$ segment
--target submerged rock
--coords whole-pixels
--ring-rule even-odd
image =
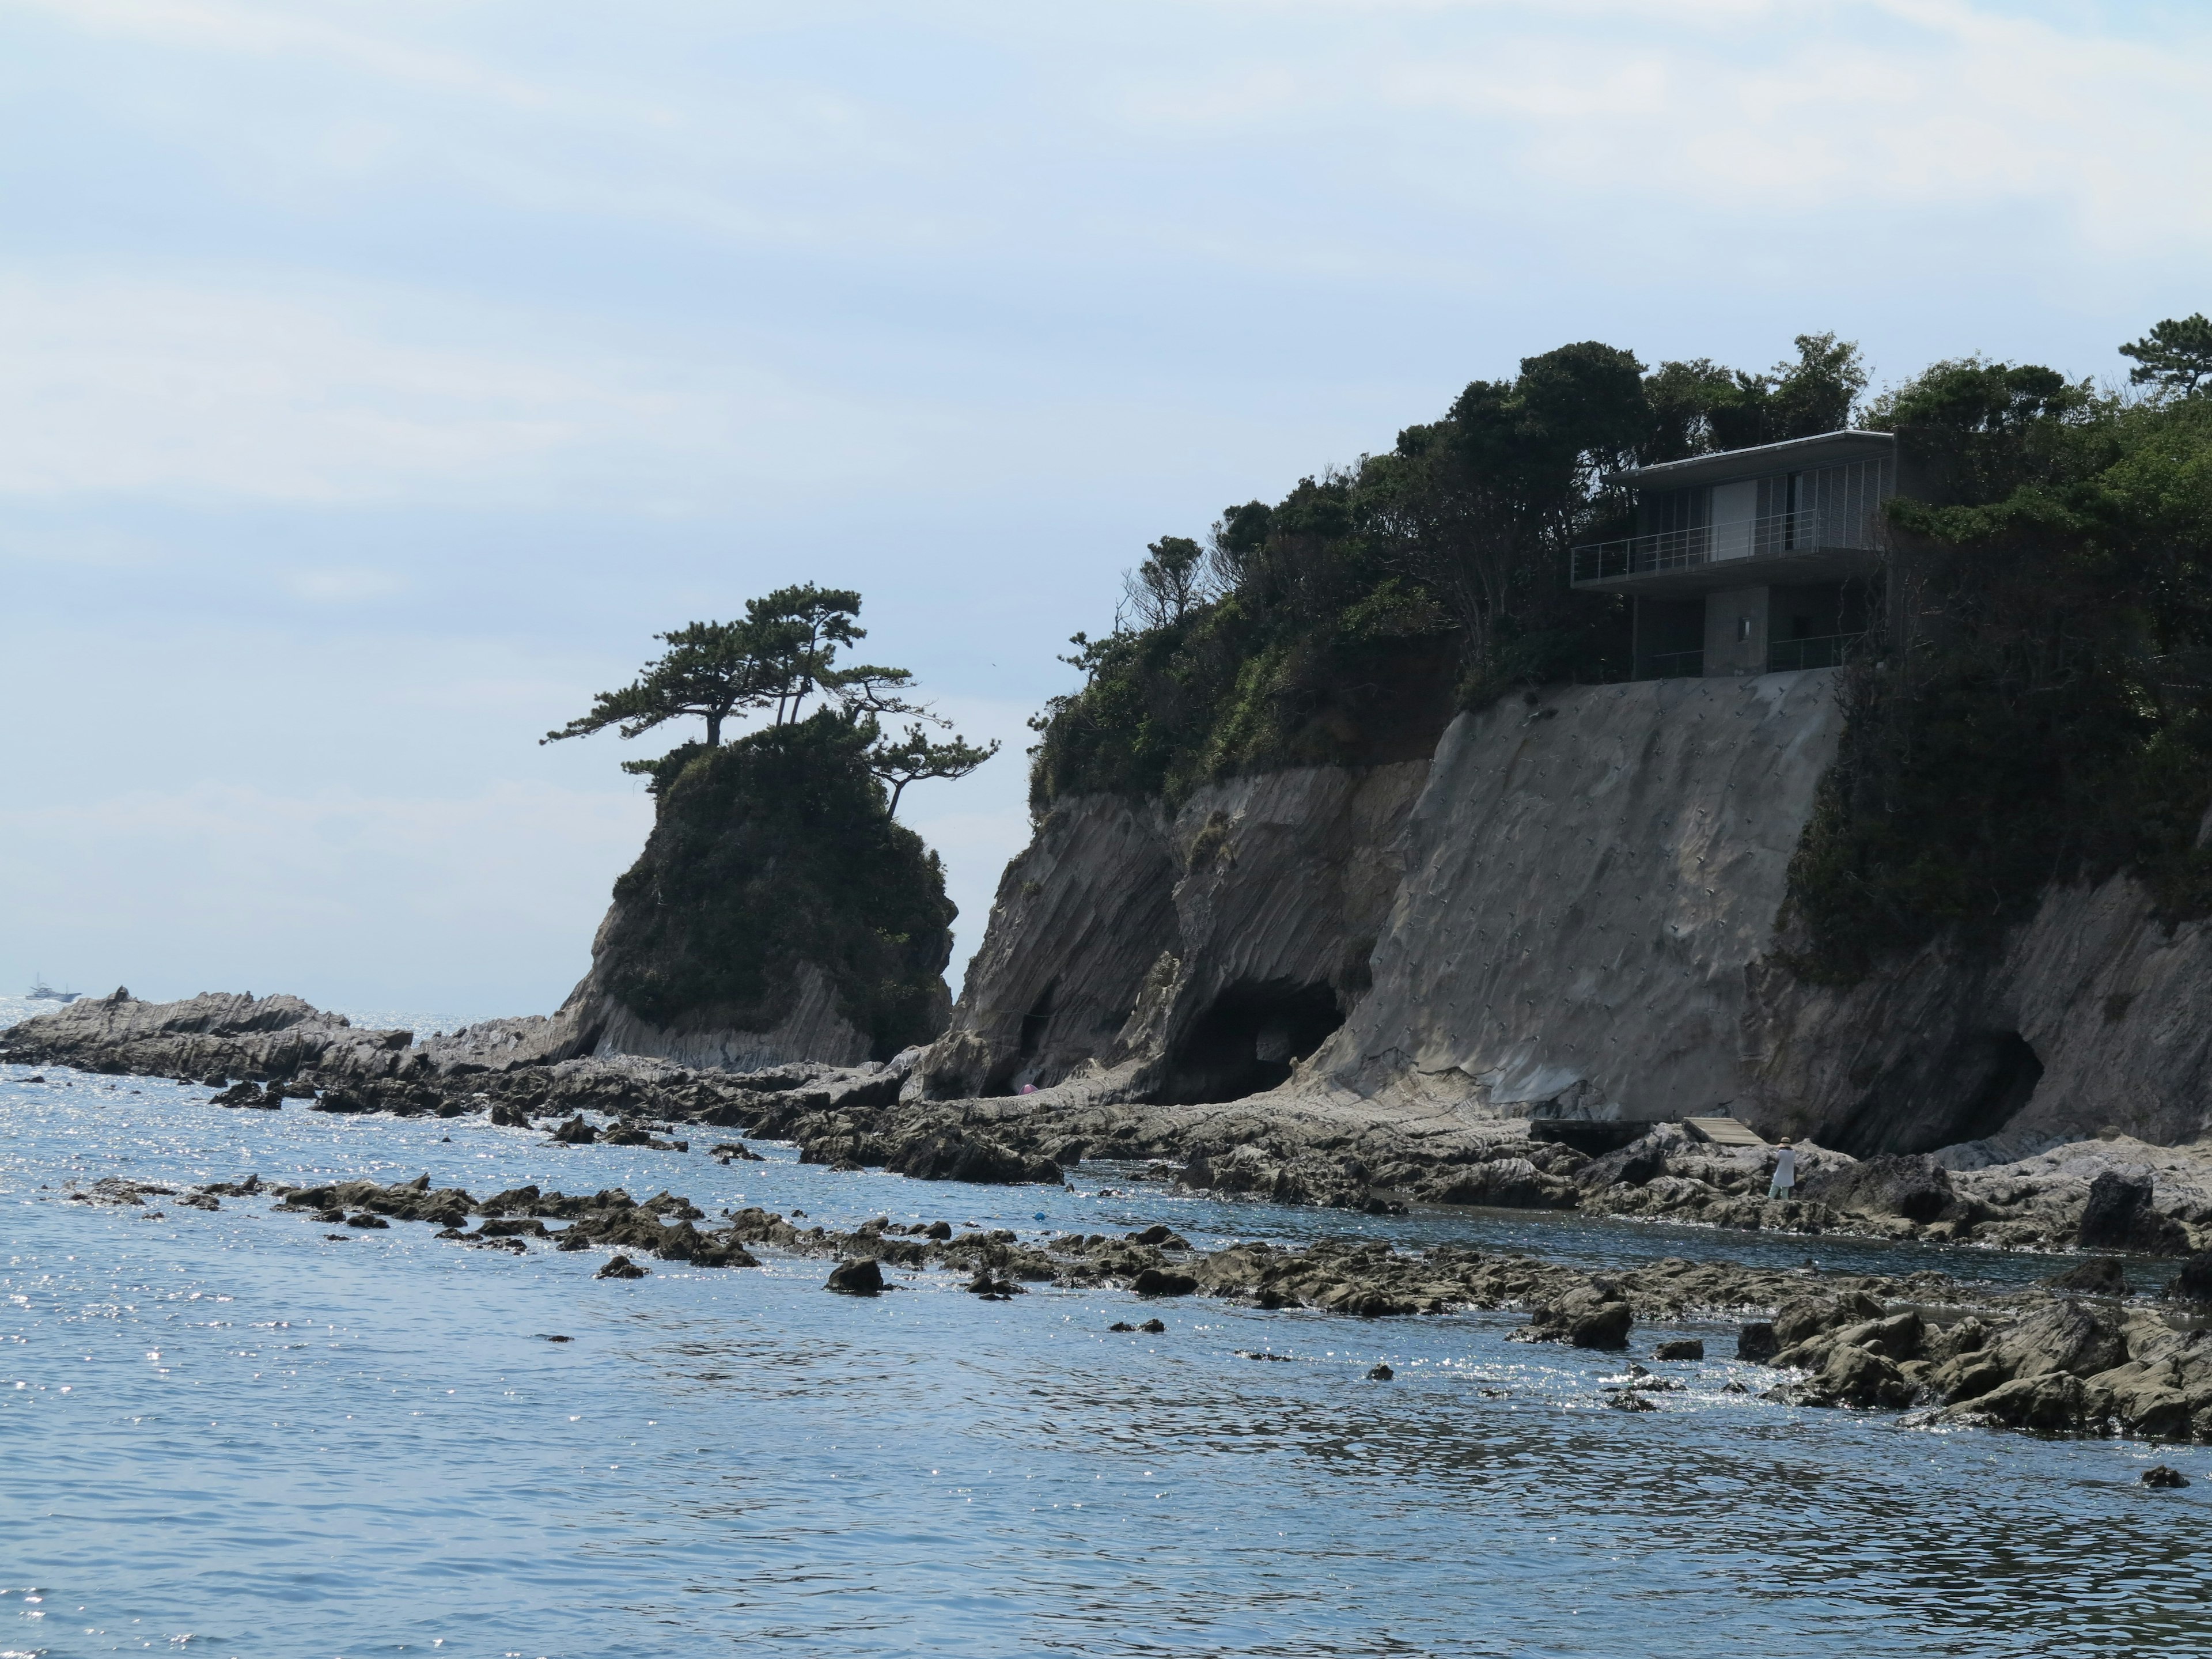
[[[2156,1489],[2183,1489],[2191,1484],[2181,1472],[2169,1466],[2160,1464],[2143,1470],[2138,1477],[2139,1482],[2143,1486]]]
[[[650,1269],[633,1261],[628,1255],[617,1255],[603,1265],[593,1276],[598,1279],[635,1279],[647,1276]]]

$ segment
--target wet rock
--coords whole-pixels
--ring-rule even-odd
[[[858,1258],[841,1262],[830,1274],[825,1288],[840,1294],[870,1297],[880,1294],[884,1287],[879,1264],[874,1258]]]
[[[931,1240],[941,1242],[950,1240],[953,1235],[953,1230],[949,1223],[939,1220],[931,1223],[924,1231],[924,1236]]]
[[[1009,1279],[994,1277],[990,1268],[985,1267],[978,1272],[964,1288],[970,1293],[987,1300],[1005,1301],[1016,1295],[1026,1293],[1025,1287]]]
[[[1378,1364],[1369,1370],[1366,1375],[1368,1380],[1386,1382],[1394,1380],[1395,1374],[1392,1367],[1386,1364]]]
[[[344,1225],[359,1229],[388,1229],[389,1224],[383,1217],[365,1212],[361,1212],[344,1217]]]
[[[2081,1262],[2045,1281],[2050,1287],[2057,1291],[2112,1297],[2126,1297],[2130,1292],[2122,1263],[2108,1256]]]
[[[1947,1420],[2051,1432],[2079,1430],[2099,1415],[2099,1403],[2079,1377],[2063,1372],[2056,1372],[2007,1382],[1964,1405],[1948,1407],[1940,1415]]]
[[[1133,1231],[1125,1235],[1129,1242],[1152,1247],[1185,1249],[1189,1248],[1188,1241],[1182,1238],[1164,1224],[1156,1224],[1139,1231]]]
[[[2163,1294],[2169,1299],[2212,1305],[2212,1249],[2195,1251],[2185,1260],[2178,1274],[2166,1285]]]
[[[1166,1328],[1163,1321],[1156,1317],[1152,1317],[1142,1322],[1137,1328],[1138,1331],[1144,1334],[1158,1334],[1165,1333]]]
[[[996,1139],[946,1128],[915,1133],[896,1144],[882,1163],[889,1171],[917,1179],[958,1181],[978,1184],[1065,1184],[1061,1167],[1050,1157],[1023,1152]]]
[[[1130,1289],[1141,1297],[1179,1297],[1192,1294],[1199,1288],[1199,1280],[1189,1273],[1148,1267],[1138,1273],[1131,1281]]]
[[[1427,1201],[1445,1204],[1529,1209],[1565,1209],[1578,1206],[1582,1194],[1573,1182],[1544,1172],[1530,1158],[1517,1156],[1491,1159],[1443,1171],[1421,1185],[1419,1194]]]
[[[553,1131],[551,1138],[554,1142],[565,1145],[593,1145],[599,1139],[597,1131],[579,1114],[562,1123]]]
[[[1736,1356],[1739,1360],[1759,1362],[1771,1359],[1780,1350],[1780,1345],[1772,1322],[1759,1321],[1747,1322],[1739,1329]]]
[[[617,1255],[603,1265],[593,1276],[598,1279],[635,1279],[647,1276],[650,1270],[645,1267],[634,1261],[628,1255]]]
[[[1632,1307],[1609,1280],[1589,1280],[1535,1308],[1528,1324],[1510,1334],[1509,1340],[1559,1341],[1580,1348],[1613,1350],[1626,1347],[1633,1317]]]
[[[278,1109],[283,1097],[279,1090],[266,1091],[252,1081],[243,1081],[213,1097],[210,1103],[221,1107],[259,1109]]]
[[[506,1102],[496,1102],[490,1106],[488,1120],[493,1126],[527,1129],[532,1125],[528,1109],[524,1106]]]
[[[762,1155],[752,1151],[741,1142],[727,1141],[717,1144],[709,1149],[710,1155],[726,1164],[743,1161],[752,1162],[766,1161]]]
[[[2153,1207],[2154,1185],[2148,1177],[2132,1177],[2110,1170],[2098,1174],[2091,1182],[2075,1239],[2085,1249],[2126,1249],[2162,1254],[2182,1254],[2191,1246],[2185,1226]]]
[[[1607,1407],[1614,1410],[1630,1413],[1650,1413],[1657,1409],[1655,1404],[1641,1393],[1623,1390],[1609,1394],[1604,1401]]]
[[[1860,1346],[1838,1346],[1818,1375],[1792,1392],[1796,1404],[1900,1408],[1911,1402],[1914,1390],[1894,1361]]]
[[[2160,1464],[2143,1470],[2138,1477],[2139,1484],[2145,1487],[2155,1489],[2185,1489],[2191,1484],[2181,1472],[2169,1466]]]
[[[1109,1333],[1133,1333],[1136,1328],[1126,1321],[1118,1321],[1112,1323],[1107,1328]]]
[[[2114,1324],[2074,1302],[2059,1302],[2033,1312],[2000,1335],[1993,1346],[1993,1360],[2014,1378],[2027,1379],[2062,1372],[2081,1379],[2118,1365],[2128,1357],[2122,1334]]]
[[[1699,1339],[1675,1339],[1659,1343],[1654,1349],[1654,1358],[1662,1361],[1702,1361],[1705,1358],[1705,1345]]]

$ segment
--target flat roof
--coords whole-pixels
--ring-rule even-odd
[[[1832,452],[1855,450],[1893,451],[1896,443],[1893,434],[1857,429],[1846,429],[1752,447],[1711,453],[1616,474],[1617,481],[1638,487],[1674,487],[1735,477],[1761,476],[1829,459]]]

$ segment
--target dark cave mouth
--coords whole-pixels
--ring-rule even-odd
[[[1345,1020],[1334,991],[1329,985],[1273,980],[1235,984],[1222,991],[1170,1052],[1165,1082],[1155,1097],[1163,1103],[1214,1103],[1237,1100],[1277,1087],[1290,1077],[1297,1063],[1310,1056]]]

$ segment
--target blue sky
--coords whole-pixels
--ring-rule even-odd
[[[864,591],[872,657],[915,666],[970,734],[1002,737],[1008,751],[966,783],[917,788],[905,813],[945,854],[971,951],[1003,862],[1024,841],[1023,719],[1071,678],[1054,658],[1073,630],[1099,628],[1142,544],[1371,449],[1525,355],[1577,338],[1763,368],[1809,328],[1857,338],[1885,380],[1973,349],[2117,378],[2116,345],[2160,318],[2212,307],[2212,26],[2197,9],[1905,0],[1207,0],[1079,6],[450,0],[0,0],[0,973],[167,996],[219,987],[471,1014],[550,1009],[586,967],[590,933],[651,817],[612,737],[542,749],[533,740],[635,669],[655,631],[809,578]]]

